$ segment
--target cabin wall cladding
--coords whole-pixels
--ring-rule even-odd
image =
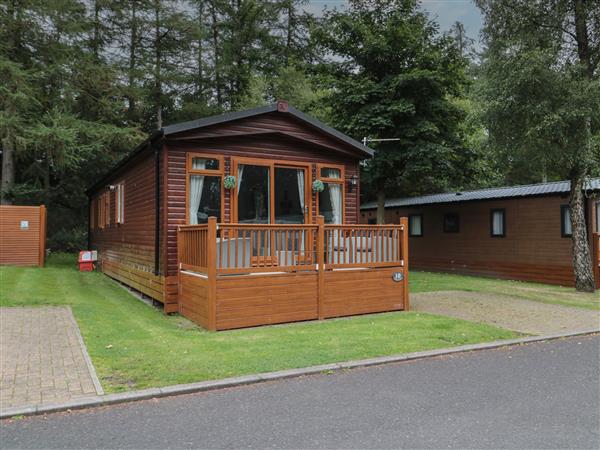
[[[43,266],[45,261],[46,219],[46,206],[23,206],[1,205],[0,210],[0,265],[35,266]]]
[[[460,273],[572,286],[574,282],[572,263],[571,238],[561,236],[561,205],[568,205],[568,197],[550,196],[440,204],[386,209],[386,223],[397,223],[400,217],[423,213],[423,237],[410,237],[411,264],[414,269]],[[506,237],[490,237],[490,209],[505,209],[506,219]],[[445,213],[459,213],[459,233],[446,233],[443,229],[443,218]],[[588,230],[592,230],[594,209],[591,199],[587,206]],[[366,223],[377,215],[375,210],[368,210],[361,213],[361,222]]]
[[[172,279],[169,284],[161,274],[154,274],[155,264],[155,211],[156,207],[155,188],[155,160],[153,152],[149,152],[141,161],[124,172],[115,176],[108,185],[124,184],[124,212],[123,223],[116,223],[116,192],[104,188],[97,193],[92,200],[92,217],[91,238],[92,248],[98,250],[99,268],[103,273],[128,285],[156,300],[167,303],[168,299],[164,292],[170,285],[171,297],[176,297],[176,287],[172,287]],[[102,227],[100,225],[99,208],[98,204],[104,192],[109,192],[110,202],[109,223]]]

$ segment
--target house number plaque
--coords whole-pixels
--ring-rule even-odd
[[[392,278],[394,282],[399,282],[404,280],[404,277],[403,272],[394,272]]]

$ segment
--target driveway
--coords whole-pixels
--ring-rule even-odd
[[[3,448],[305,448],[479,448],[600,448],[600,393],[598,389],[600,336],[588,336],[367,368],[208,392],[94,409],[27,418],[19,421],[4,421],[0,424]]]
[[[38,404],[48,404],[59,403],[97,395],[103,393],[88,355],[76,322],[69,307],[1,307],[0,312],[0,353],[1,357],[0,406],[1,410]]]
[[[455,291],[438,291],[432,292],[411,294],[411,310],[454,317],[475,322],[481,322],[524,333],[538,335],[595,330],[600,330],[600,311],[581,308],[543,303],[505,295],[477,292]]]

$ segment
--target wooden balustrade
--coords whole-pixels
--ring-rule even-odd
[[[366,267],[372,268],[379,267],[402,266],[402,242],[404,229],[403,225],[325,225],[326,269],[339,268]]]
[[[178,260],[180,269],[184,270],[188,270],[205,273],[208,269],[208,253],[209,249],[208,230],[208,224],[200,225],[180,226],[178,230],[177,244]]]
[[[348,268],[371,268],[403,266],[406,258],[405,251],[406,242],[405,225],[324,225],[321,219],[316,225],[260,224],[217,224],[215,218],[210,218],[208,224],[200,225],[180,226],[178,230],[178,247],[179,265],[181,269],[204,273],[209,273],[210,261],[214,260],[216,273],[220,275],[271,272],[285,272],[318,271],[320,266],[325,270]],[[216,238],[210,239],[210,234]]]
[[[311,270],[315,270],[316,254],[316,241],[317,225],[286,225],[282,224],[272,225],[242,224],[219,224],[217,232],[217,273],[224,274],[268,272],[291,272]]]

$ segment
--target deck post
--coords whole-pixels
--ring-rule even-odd
[[[216,305],[217,283],[217,221],[216,217],[209,217],[208,220],[207,243],[207,273],[208,289],[207,293],[208,307],[208,329],[211,331],[216,331]]]
[[[403,282],[404,310],[407,311],[410,309],[409,292],[409,245],[408,218],[403,216],[400,220],[401,230],[402,234],[401,245],[404,277]]]
[[[325,293],[324,272],[325,269],[324,246],[325,235],[324,230],[324,217],[321,215],[317,215],[317,238],[316,242],[317,260],[317,273],[318,287],[317,291],[318,309],[318,319],[320,320],[324,319],[324,297]]]
[[[39,266],[42,267],[45,265],[46,241],[47,213],[45,205],[40,205],[40,218],[39,247]]]

